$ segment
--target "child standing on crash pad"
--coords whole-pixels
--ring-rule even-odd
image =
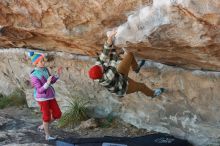
[[[34,97],[35,99],[38,103],[40,107],[42,114],[42,116],[43,124],[38,127],[38,130],[44,130],[45,134],[45,139],[48,140],[53,140],[57,139],[55,138],[50,135],[49,128],[49,124],[55,120],[60,118],[62,114],[60,109],[55,98],[55,91],[53,87],[52,86],[59,78],[62,72],[62,68],[58,68],[57,75],[51,75],[48,70],[45,66],[44,58],[45,58],[43,54],[33,52],[29,52],[29,56],[31,60],[32,63],[35,67],[31,73],[30,77],[31,79],[31,83],[34,88]]]

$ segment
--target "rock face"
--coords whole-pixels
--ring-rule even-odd
[[[64,71],[63,76],[54,86],[57,93],[57,99],[64,110],[68,103],[69,98],[73,98],[80,97],[91,102],[90,107],[93,111],[93,116],[106,116],[110,114],[116,115],[120,117],[125,121],[138,127],[156,131],[169,133],[182,138],[187,139],[196,145],[219,145],[219,136],[220,106],[219,102],[220,94],[220,51],[219,47],[220,39],[220,4],[219,0],[132,0],[125,1],[119,0],[92,0],[82,1],[71,0],[67,1],[63,0],[35,0],[29,1],[27,0],[19,1],[0,0],[0,47],[5,49],[0,49],[0,92],[8,94],[17,88],[22,88],[26,93],[29,106],[36,106],[32,96],[33,90],[29,83],[29,76],[31,69],[30,62],[23,58],[28,49],[17,49],[26,47],[48,51],[48,55],[52,55],[52,59],[47,65],[53,74],[58,66],[64,66]],[[115,42],[119,47],[125,47],[129,50],[135,52],[137,56],[173,66],[185,67],[186,69],[168,66],[149,61],[140,74],[131,73],[130,76],[138,81],[145,82],[150,88],[165,87],[170,91],[159,98],[152,99],[139,93],[135,93],[119,99],[109,93],[99,85],[90,80],[87,75],[88,69],[94,62],[94,59],[88,56],[94,56],[100,51],[104,41],[105,33],[113,27],[118,27],[118,32]],[[205,71],[200,70],[211,70],[213,72]]]
[[[91,115],[94,117],[104,117],[109,115],[109,114],[121,117],[124,121],[132,124],[138,127],[154,131],[169,133],[181,138],[187,139],[196,145],[214,144],[218,145],[219,134],[220,108],[219,98],[220,80],[220,72],[206,72],[198,70],[191,71],[180,68],[172,67],[164,65],[158,63],[148,62],[138,75],[131,71],[129,76],[138,81],[146,83],[151,88],[164,87],[168,89],[168,92],[158,98],[152,99],[140,93],[134,93],[121,98],[115,97],[106,90],[96,83],[90,80],[87,75],[88,69],[94,62],[92,58],[73,55],[66,53],[49,52],[48,55],[55,58],[46,64],[52,72],[50,73],[54,73],[58,66],[63,66],[63,74],[58,82],[54,85],[58,102],[64,112],[70,98],[79,98],[90,102],[88,106],[91,110]],[[36,103],[33,99],[33,89],[28,83],[30,71],[31,71],[30,60],[24,61],[23,58],[26,50],[18,49],[14,50],[11,48],[0,54],[0,59],[2,60],[0,68],[1,78],[1,85],[7,85],[7,87],[2,86],[2,92],[9,92],[17,87],[22,88],[26,93],[28,103],[30,107],[34,107]]]
[[[48,146],[55,145],[56,141],[49,141],[45,140],[45,136],[44,133],[37,130],[37,127],[42,124],[42,122],[39,114],[28,108],[21,108],[11,107],[9,108],[1,109],[0,112],[0,145],[3,146]],[[60,139],[62,139],[71,134],[75,136],[77,135],[74,133],[65,132],[64,130],[58,128],[57,129],[55,124],[54,123],[50,125],[50,131],[54,136],[58,135]]]
[[[139,56],[166,64],[183,66],[189,68],[193,68],[220,71],[220,53],[219,49],[220,37],[220,31],[219,27],[220,21],[220,4],[219,0],[135,0],[121,1],[123,0],[90,0],[86,1],[76,0],[52,0],[32,0],[14,1],[2,0],[0,3],[0,24],[1,28],[0,47],[26,47],[41,48],[45,50],[62,51],[69,52],[77,54],[93,56],[100,51],[101,45],[104,41],[105,33],[111,28],[120,26],[116,41],[119,46],[127,47],[131,51],[136,52]]]
[[[116,41],[116,45],[127,46],[133,51],[138,51],[140,56],[153,60],[171,65],[183,66],[189,68],[198,68],[208,70],[220,70],[220,51],[219,47],[220,41],[219,39],[220,35],[220,1],[216,0],[170,0],[154,0],[152,5],[143,8],[128,17],[127,22],[119,27]]]
[[[32,118],[24,117],[26,116],[21,116],[22,114],[25,115],[31,114],[27,109],[24,110],[16,109],[16,112],[15,112],[13,108],[12,109],[8,108],[10,109],[2,110],[0,112],[1,116],[0,117],[0,145],[14,146],[18,146],[22,144],[24,146],[49,146],[49,144],[43,144],[45,143],[43,134],[42,133],[38,133],[36,130],[37,125],[35,124],[39,124],[42,122],[37,117],[33,117],[33,113],[32,113]],[[11,117],[13,116],[17,117],[15,118]],[[16,113],[19,114],[20,115],[16,115]],[[7,111],[7,115],[6,113]]]
[[[14,1],[2,0],[0,3],[0,25],[2,28],[0,40],[1,41],[0,46],[5,47],[25,47],[42,48],[46,50],[51,50],[64,51],[78,54],[95,55],[100,49],[100,45],[103,41],[104,34],[108,29],[119,25],[127,19],[125,14],[141,6],[149,3],[149,0],[130,0],[126,1],[118,0],[89,0],[85,1],[77,0],[52,0],[54,1],[46,0],[36,0],[30,1],[26,0],[22,1]]]

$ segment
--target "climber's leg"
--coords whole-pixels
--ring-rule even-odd
[[[126,94],[128,94],[140,91],[146,95],[146,96],[150,96],[153,97],[154,95],[154,91],[147,87],[144,83],[140,83],[133,80],[129,78],[128,79],[128,88]]]
[[[129,52],[125,52],[125,55],[123,59],[119,64],[117,68],[117,71],[122,74],[126,76],[128,76],[128,74],[131,66],[133,70],[136,70],[138,67],[138,65],[134,57],[133,53]]]

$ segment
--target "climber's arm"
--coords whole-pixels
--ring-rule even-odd
[[[113,30],[108,37],[107,40],[104,45],[102,53],[100,55],[97,60],[96,65],[101,65],[99,64],[103,65],[106,61],[109,56],[110,61],[110,65],[111,64],[111,60],[115,60],[117,61],[116,55],[116,51],[115,50],[113,47],[113,40],[117,32],[115,31],[117,30]]]
[[[110,55],[112,44],[111,46],[106,42],[103,47],[103,51],[102,52],[97,59],[96,65],[101,65],[99,64],[103,65],[106,61],[107,60],[109,55]]]

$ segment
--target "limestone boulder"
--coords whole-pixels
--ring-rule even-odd
[[[217,0],[188,0],[184,1],[180,0],[129,0],[125,1],[119,0],[90,0],[86,1],[74,0],[65,1],[65,0],[54,1],[44,0],[36,0],[30,1],[26,0],[20,1],[14,1],[2,0],[0,3],[0,47],[26,47],[45,50],[61,51],[90,56],[94,56],[99,53],[105,40],[106,32],[115,27],[118,27],[118,33],[116,37],[116,43],[118,47],[127,47],[129,51],[135,52],[139,56],[143,58],[152,60],[170,65],[176,65],[192,69],[196,69],[220,71],[220,54],[219,50],[220,34],[219,28],[220,20],[220,10],[219,12],[220,2]]]

